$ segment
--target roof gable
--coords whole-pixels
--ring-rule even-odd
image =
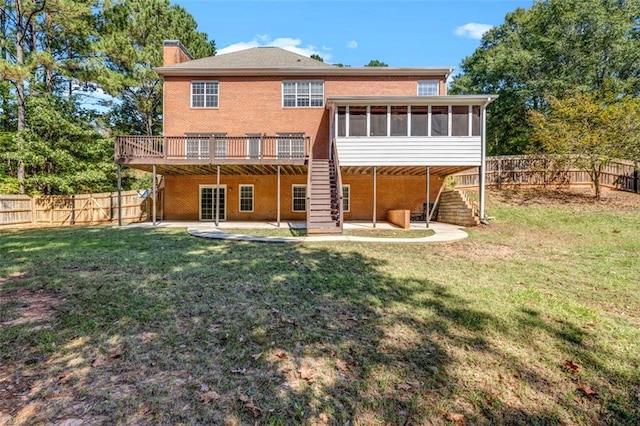
[[[184,62],[167,67],[173,69],[199,69],[203,68],[214,69],[282,68],[302,68],[306,67],[317,68],[335,68],[336,66],[326,63],[276,47],[256,47],[240,51]]]

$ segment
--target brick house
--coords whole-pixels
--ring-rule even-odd
[[[164,220],[244,221],[306,221],[309,233],[340,233],[344,221],[356,220],[385,221],[388,210],[407,210],[419,214],[437,198],[447,175],[483,164],[485,108],[496,96],[450,96],[446,94],[446,80],[452,68],[423,68],[337,67],[275,47],[262,47],[194,60],[178,41],[165,41],[163,48],[164,65],[156,70],[164,80],[163,136],[120,136],[116,138],[116,163],[163,175],[162,215]],[[480,215],[484,215],[484,196],[481,190]]]

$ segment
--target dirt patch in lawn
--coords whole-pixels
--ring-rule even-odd
[[[26,289],[15,289],[17,290],[0,293],[0,327],[11,327],[30,324],[36,325],[48,321],[54,312],[54,308],[57,303],[57,298],[53,295],[42,290],[37,291],[33,291]]]
[[[592,211],[614,209],[621,212],[632,212],[640,209],[640,195],[606,188],[602,189],[601,199],[597,200],[593,194],[593,190],[589,188],[568,188],[564,189],[536,188],[529,188],[525,189],[505,189],[499,190],[493,189],[489,190],[493,203],[499,204],[538,207],[544,208],[554,206],[570,207],[575,210]]]

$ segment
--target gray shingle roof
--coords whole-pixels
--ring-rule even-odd
[[[206,68],[212,69],[221,68],[283,68],[298,67],[321,68],[336,68],[336,66],[312,59],[308,57],[294,53],[278,47],[256,47],[245,50],[204,58],[176,64],[165,68],[178,69],[183,69]]]

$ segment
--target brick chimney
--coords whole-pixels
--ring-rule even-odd
[[[187,50],[182,44],[179,40],[165,40],[163,43],[163,66],[168,66],[192,60],[193,58]]]

